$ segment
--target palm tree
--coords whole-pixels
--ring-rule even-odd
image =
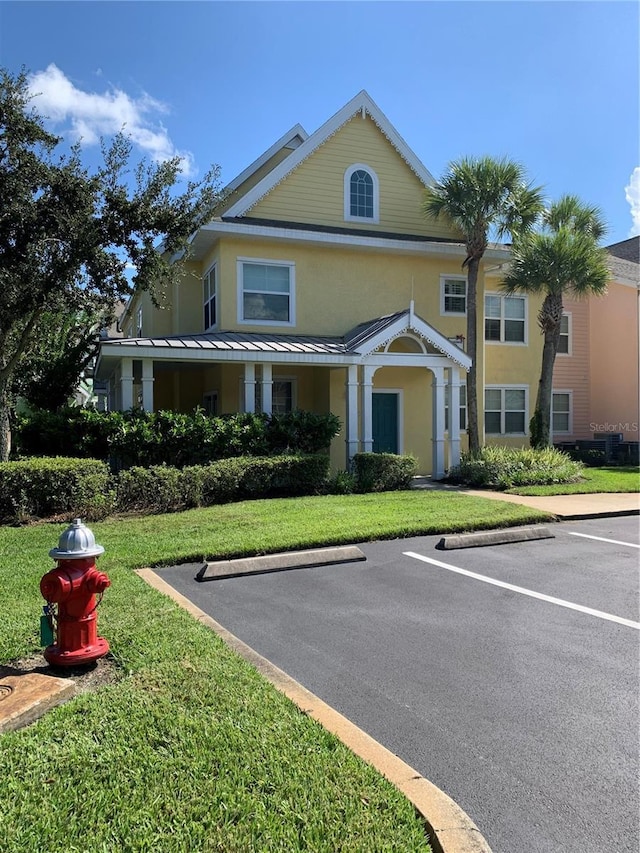
[[[546,295],[538,315],[538,323],[544,336],[544,343],[540,377],[535,409],[530,425],[530,442],[533,447],[545,447],[551,444],[551,415],[553,370],[560,337],[564,293],[579,297],[592,294],[601,295],[606,291],[609,274],[606,251],[598,246],[598,242],[606,232],[606,226],[598,208],[586,205],[577,197],[567,194],[543,213],[543,230],[517,239],[513,248],[513,259],[508,273],[501,284],[506,293],[520,292]]]
[[[473,361],[467,379],[467,427],[470,453],[476,453],[480,447],[478,424],[477,385],[477,281],[480,263],[488,245],[490,234],[498,240],[508,234],[513,237],[530,229],[541,212],[543,204],[541,190],[526,183],[524,169],[510,159],[478,158],[466,158],[450,163],[442,180],[427,189],[422,209],[425,216],[446,219],[463,234],[467,255],[462,267],[467,269],[467,353]]]

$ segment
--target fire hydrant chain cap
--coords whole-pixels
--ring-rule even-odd
[[[81,519],[77,518],[61,535],[59,539],[58,547],[50,550],[48,555],[55,560],[66,559],[82,559],[100,555],[104,553],[104,547],[96,543],[93,532],[82,523]]]

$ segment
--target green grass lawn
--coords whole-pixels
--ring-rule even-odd
[[[429,851],[422,822],[398,791],[281,695],[217,637],[164,596],[147,586],[132,570],[142,566],[177,563],[198,558],[230,557],[326,544],[513,525],[543,520],[548,516],[526,508],[455,494],[432,492],[398,492],[389,494],[249,502],[155,517],[113,519],[90,526],[107,552],[97,562],[113,581],[99,610],[99,632],[108,638],[121,675],[118,682],[78,696],[21,731],[0,736],[0,834],[2,853],[30,853],[35,850],[132,852],[215,851],[242,853],[269,851],[363,851]],[[0,663],[31,656],[38,648],[37,629],[42,603],[38,586],[41,575],[53,565],[48,555],[66,524],[43,524],[22,528],[0,528]]]
[[[531,495],[551,495],[574,494],[603,493],[627,493],[640,492],[640,470],[635,467],[610,467],[608,468],[585,468],[582,480],[576,483],[544,486],[534,486],[515,488],[508,490],[510,494]]]

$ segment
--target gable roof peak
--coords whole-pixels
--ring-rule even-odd
[[[229,217],[242,217],[323,144],[334,135],[359,111],[370,117],[409,167],[426,187],[435,184],[434,178],[396,130],[368,93],[363,89],[342,107],[317,130],[305,139],[295,151],[231,206],[224,214]]]

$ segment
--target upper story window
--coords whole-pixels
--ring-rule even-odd
[[[441,314],[445,314],[466,315],[467,284],[467,280],[465,276],[447,275],[440,276],[441,304]]]
[[[238,259],[237,265],[238,283],[238,320],[243,323],[277,325],[295,325],[295,264],[288,261],[280,261],[252,259]]]
[[[571,331],[570,314],[563,314],[561,318],[561,322],[560,335],[557,353],[560,354],[571,354]]]
[[[136,337],[141,337],[143,329],[143,310],[140,306],[137,311],[136,318]]]
[[[371,168],[363,164],[354,164],[346,170],[344,178],[344,217],[346,221],[369,222],[375,224],[379,222],[379,188],[377,175]]]
[[[203,277],[204,324],[205,331],[216,326],[217,322],[217,307],[216,303],[217,297],[217,282],[216,267],[214,265]]]
[[[526,298],[521,296],[511,296],[492,294],[485,294],[485,340],[494,342],[511,343],[526,343]]]

